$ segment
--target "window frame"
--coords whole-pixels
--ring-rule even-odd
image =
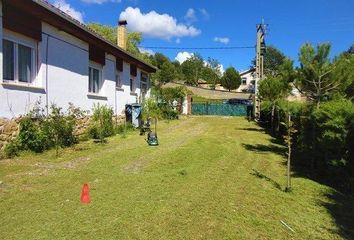
[[[248,78],[245,77],[241,78],[241,85],[247,85],[247,79]]]
[[[13,43],[14,48],[13,51],[14,56],[13,63],[13,68],[14,66],[13,73],[14,79],[5,79],[4,76],[4,71],[1,77],[3,83],[6,83],[20,85],[35,85],[36,80],[38,76],[37,62],[38,56],[38,44],[36,40],[29,39],[26,37],[18,36],[12,35],[14,34],[9,34],[7,30],[5,30],[2,38],[1,41],[5,40],[10,42]],[[31,66],[30,79],[27,81],[20,81],[19,78],[19,45],[21,45],[30,49],[31,57]],[[5,59],[3,56],[3,66],[4,64]],[[3,50],[2,48],[2,54],[3,52],[4,48]]]
[[[123,90],[123,81],[122,72],[118,70],[116,70],[115,75],[115,85],[117,90]]]
[[[103,79],[103,66],[97,63],[89,61],[88,72],[88,93],[90,94],[94,94],[98,95],[102,93]],[[90,82],[91,76],[91,69],[99,71],[98,72],[98,90],[94,92],[95,91],[91,91],[91,86]],[[93,71],[92,72],[93,74]]]
[[[130,86],[129,84],[130,89],[130,93],[136,93],[136,81],[134,77],[132,76],[130,76]]]

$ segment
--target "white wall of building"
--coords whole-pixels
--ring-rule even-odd
[[[9,84],[3,81],[2,66],[2,40],[0,43],[0,117],[11,118],[26,114],[32,109],[35,102],[40,101],[43,107],[47,105],[55,104],[67,110],[69,101],[83,110],[91,110],[94,104],[98,103],[107,105],[113,108],[118,115],[124,114],[125,104],[139,102],[141,92],[140,89],[140,81],[141,71],[139,68],[135,77],[130,76],[130,64],[124,61],[123,72],[121,73],[122,81],[122,87],[117,90],[115,81],[116,71],[115,57],[106,53],[106,63],[102,68],[102,86],[99,94],[89,94],[88,89],[88,68],[90,63],[89,58],[89,45],[85,42],[53,27],[43,22],[42,27],[42,41],[36,44],[38,55],[38,72],[34,81],[30,86],[22,85],[13,83]],[[3,39],[3,32],[12,34],[20,39],[27,40],[27,38],[18,34],[3,30],[1,22],[0,25],[0,39]],[[130,93],[130,78],[134,79],[135,85],[135,93]]]
[[[245,71],[240,73],[241,80],[241,84],[237,91],[240,92],[245,89],[249,88],[252,83],[251,83],[254,79],[255,81],[255,72],[253,71]]]

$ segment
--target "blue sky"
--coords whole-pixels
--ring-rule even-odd
[[[209,47],[254,46],[256,37],[255,26],[263,18],[269,26],[269,32],[266,38],[267,45],[274,45],[292,59],[297,61],[299,47],[306,42],[310,42],[314,44],[326,42],[332,43],[332,56],[348,49],[354,42],[354,0],[259,0],[240,1],[236,0],[178,0],[50,0],[56,5],[85,23],[92,22],[98,22],[103,24],[116,25],[118,18],[122,16],[128,20],[128,29],[142,31],[144,39],[141,46],[188,47]],[[197,50],[204,58],[211,57],[219,60],[224,67],[233,66],[239,70],[248,69],[255,54],[255,49],[238,49],[236,50]],[[157,50],[152,51],[162,52],[173,60],[180,51],[180,56],[187,56],[195,50]]]

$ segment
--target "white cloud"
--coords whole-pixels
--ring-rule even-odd
[[[69,4],[64,0],[56,0],[53,4],[54,6],[58,8],[62,11],[69,15],[73,18],[81,22],[83,22],[83,18],[84,14],[83,13],[76,10]]]
[[[184,17],[184,18],[187,22],[189,24],[193,22],[197,21],[197,16],[196,18],[195,10],[193,8],[189,8],[186,13]]]
[[[109,2],[118,3],[122,2],[120,1],[122,0],[81,0],[82,2],[90,4],[101,4]]]
[[[224,66],[221,64],[219,64],[219,68],[222,75],[225,71]]]
[[[210,16],[208,12],[205,8],[201,8],[200,10],[199,8],[199,12],[203,15],[205,19],[209,19]]]
[[[188,59],[192,57],[193,57],[194,54],[189,52],[179,52],[175,58],[175,60],[176,60],[181,64]]]
[[[219,68],[221,74],[223,74],[225,72],[224,67],[220,62],[218,65],[218,69]],[[204,61],[204,66],[206,66],[206,67],[211,65],[205,60]]]
[[[216,37],[213,39],[216,43],[217,42],[224,44],[228,44],[230,41],[231,40],[227,37]]]
[[[149,55],[155,55],[155,52],[153,50],[144,48],[142,47],[140,47],[138,48],[141,53],[145,53]]]
[[[194,37],[200,34],[202,31],[192,26],[188,26],[177,22],[175,18],[167,14],[160,14],[154,11],[146,13],[142,13],[139,8],[127,7],[120,15],[120,19],[124,19],[127,20],[128,24],[127,26],[130,31],[134,31],[141,32],[144,36],[153,38],[157,38],[161,39],[168,40],[175,37],[177,38],[182,37]]]

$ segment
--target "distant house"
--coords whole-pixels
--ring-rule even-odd
[[[209,88],[209,85],[207,81],[202,79],[200,79],[197,81],[198,87],[205,88]]]
[[[245,92],[250,93],[254,92],[255,81],[256,77],[255,70],[256,69],[252,68],[245,71],[243,71],[239,73],[241,78],[241,84],[238,89],[232,91],[239,92]],[[227,91],[227,89],[223,88],[224,87],[219,84],[217,84],[216,87],[217,90],[223,90]]]
[[[0,67],[0,117],[13,118],[27,113],[33,106],[35,102],[41,102],[42,106],[48,106],[54,103],[61,107],[66,108],[69,102],[85,110],[90,110],[95,103],[105,104],[112,107],[117,115],[124,111],[125,104],[141,102],[150,95],[150,85],[149,74],[155,72],[155,68],[131,55],[126,50],[126,21],[120,21],[118,32],[119,47],[107,41],[87,27],[45,1],[37,0],[0,0],[0,12],[1,16],[0,25]]]
[[[245,71],[240,72],[241,82],[241,83],[240,87],[235,91],[240,92],[244,91],[248,92],[252,91],[253,88],[254,90],[256,76],[254,67],[250,69]]]

